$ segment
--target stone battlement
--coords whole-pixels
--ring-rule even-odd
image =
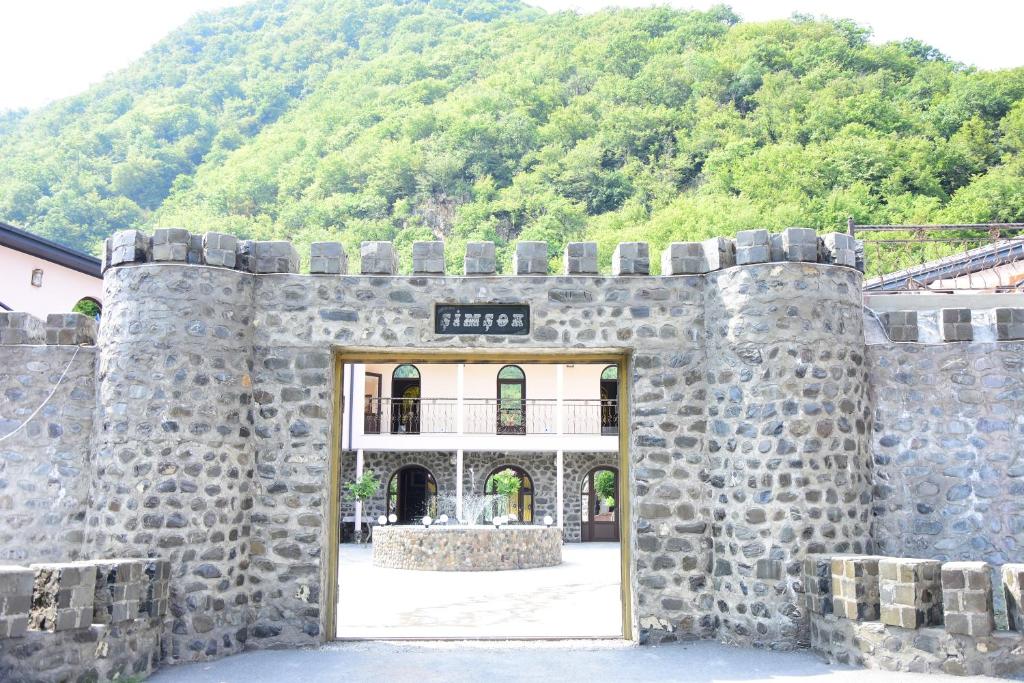
[[[894,671],[929,672],[962,675],[1004,675],[1024,667],[1024,626],[1021,589],[1024,584],[1024,564],[1007,564],[1000,567],[1001,589],[1005,602],[1008,630],[997,629],[993,605],[992,566],[984,562],[942,562],[935,560],[859,555],[815,555],[806,557],[803,564],[805,607],[810,614],[810,646],[832,661]]]
[[[735,238],[716,237],[700,242],[678,242],[670,244],[661,255],[662,275],[701,275],[733,266],[775,262],[823,263],[864,270],[863,245],[844,233],[818,234],[810,228],[787,228],[778,234],[762,229],[740,231]],[[239,240],[231,235],[211,232],[199,237],[181,228],[157,228],[151,236],[137,230],[122,230],[104,242],[103,272],[112,267],[142,263],[186,263],[229,268],[257,274],[299,273],[300,257],[294,245],[286,241]],[[391,241],[364,241],[360,247],[360,275],[394,276],[400,272],[397,253]],[[650,275],[650,251],[647,242],[626,242],[618,244],[612,256],[613,276]],[[548,275],[549,253],[547,242],[517,241],[510,272],[517,276]],[[341,242],[317,242],[310,244],[310,274],[348,274],[348,257]],[[596,242],[570,242],[563,251],[564,275],[598,275],[598,251]],[[445,275],[445,244],[440,241],[413,242],[412,275]],[[484,276],[497,274],[496,252],[494,242],[467,242],[464,260],[463,276]]]

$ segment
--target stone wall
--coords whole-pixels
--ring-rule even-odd
[[[456,466],[451,462],[455,452],[385,452],[365,451],[364,456],[364,472],[371,471],[380,479],[381,484],[377,495],[363,505],[363,520],[372,523],[387,510],[387,487],[391,477],[400,469],[409,465],[418,465],[427,469],[435,479],[439,496],[449,495],[454,496],[456,491]],[[354,515],[355,504],[345,499],[344,484],[354,481],[356,468],[356,453],[347,451],[341,453],[342,516]]]
[[[581,492],[584,479],[591,470],[599,466],[607,467],[619,470],[618,453],[603,452],[585,453],[563,452],[563,463],[564,539],[568,542],[579,542],[581,538],[582,509]],[[620,488],[622,483],[620,475]]]
[[[497,571],[555,566],[562,562],[562,539],[559,529],[534,526],[508,525],[498,529],[481,526],[454,526],[436,525],[430,528],[410,525],[395,526],[378,526],[373,529],[373,562],[375,566],[402,569],[430,571]]]
[[[919,344],[881,342],[867,345],[874,416],[872,443],[874,462],[873,536],[877,550],[886,554],[951,560],[982,559],[994,565],[1024,561],[1024,343],[1008,341]]]
[[[74,560],[82,557],[87,503],[93,476],[91,457],[97,350],[93,347],[42,345],[0,345],[0,522],[0,563],[19,563]],[[22,425],[41,405],[41,410],[28,424]]]
[[[550,452],[542,453],[528,453],[512,452],[506,453],[464,452],[464,491],[480,495],[484,494],[487,477],[498,468],[518,467],[527,473],[532,479],[534,494],[533,518],[535,523],[541,523],[546,515],[557,520],[557,490],[556,455]]]

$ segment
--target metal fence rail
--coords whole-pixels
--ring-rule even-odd
[[[891,293],[911,291],[932,291],[936,292],[975,291],[995,292],[1024,291],[1024,223],[990,223],[911,225],[858,225],[850,218],[847,225],[848,234],[862,241],[867,269],[864,291],[874,293]]]
[[[461,432],[465,434],[495,434],[500,435],[535,434],[558,434],[560,418],[562,433],[579,435],[588,434],[614,435],[618,433],[618,414],[617,401],[604,399],[565,399],[560,403],[555,399],[504,399],[468,398],[463,400]],[[364,404],[364,434],[459,434],[459,401],[454,398],[368,398]]]

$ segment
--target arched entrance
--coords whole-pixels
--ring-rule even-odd
[[[420,430],[420,409],[421,387],[420,372],[416,366],[409,364],[405,364],[397,366],[392,374],[391,409],[391,434],[418,434]]]
[[[581,489],[581,540],[585,542],[592,541],[619,541],[618,506],[619,491],[618,470],[611,467],[598,467],[591,470],[584,478]]]
[[[618,433],[618,368],[614,364],[603,369],[600,378],[600,404],[601,434],[606,435],[613,435]]]
[[[395,514],[399,524],[419,523],[425,515],[436,516],[437,498],[437,486],[433,475],[424,467],[417,465],[410,465],[400,469],[393,474],[388,482],[387,515]]]
[[[485,481],[484,493],[496,495],[503,493],[502,478],[513,478],[518,480],[519,484],[517,492],[509,496],[509,504],[507,512],[520,522],[526,524],[532,524],[534,520],[534,488],[532,479],[523,469],[512,466],[502,466],[492,471]]]
[[[524,371],[516,365],[508,365],[501,368],[497,375],[497,412],[496,421],[498,434],[526,434],[526,429],[525,401],[526,397],[526,379]]]

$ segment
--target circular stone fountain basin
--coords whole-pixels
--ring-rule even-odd
[[[557,565],[561,563],[562,530],[556,527],[521,525],[504,526],[499,529],[487,526],[452,526],[436,525],[429,528],[418,526],[379,526],[372,528],[373,564],[379,567],[435,571],[483,571],[524,569]]]

